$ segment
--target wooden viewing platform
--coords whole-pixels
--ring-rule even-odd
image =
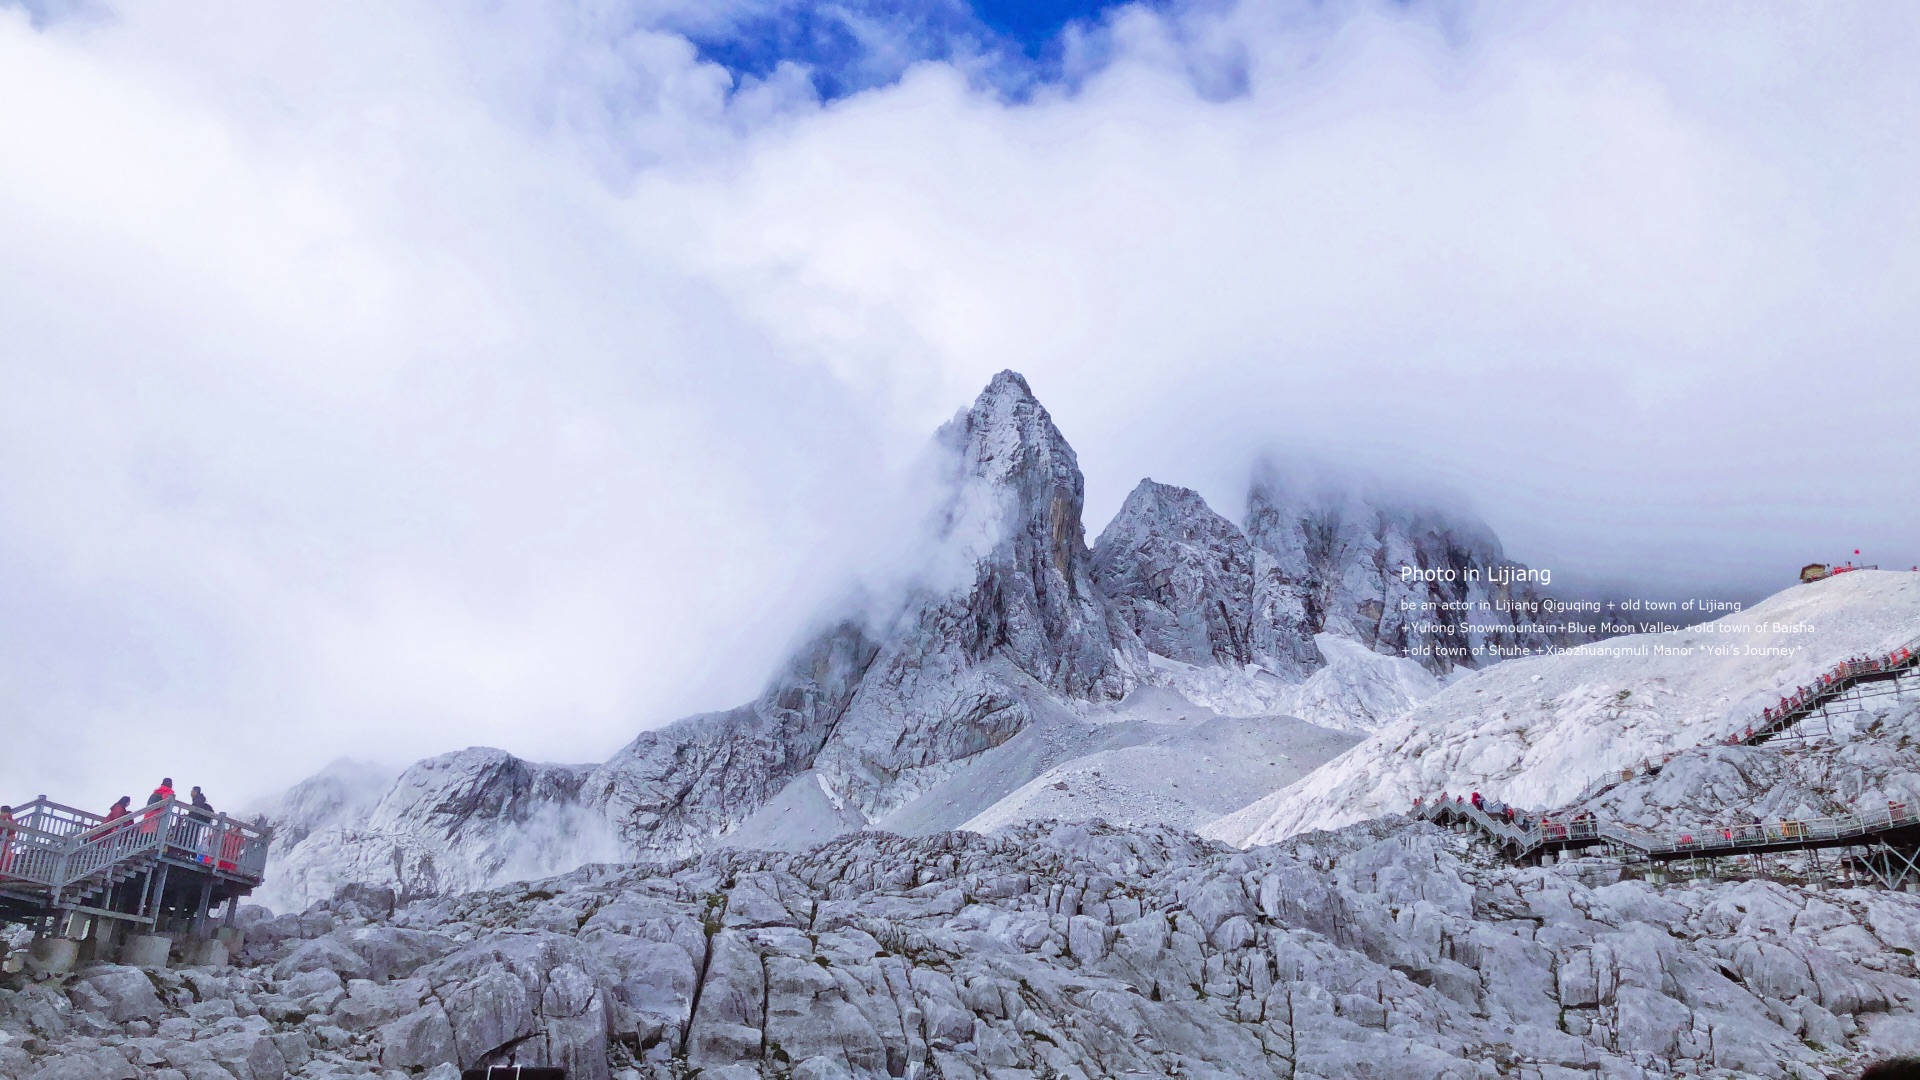
[[[250,894],[263,881],[273,830],[202,810],[176,798],[146,805],[115,821],[41,798],[15,808],[13,825],[0,827],[0,922],[28,923],[37,929],[35,954],[72,952],[65,962],[70,965],[84,943],[91,959],[111,960],[126,931],[149,941],[139,961],[163,965],[174,934],[206,939],[213,911],[225,904],[222,923],[230,928],[240,899]],[[71,950],[41,944],[48,941],[73,943]]]

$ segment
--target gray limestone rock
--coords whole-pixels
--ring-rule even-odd
[[[112,965],[100,965],[88,969],[71,993],[77,999],[83,991],[95,995],[100,1004],[99,1011],[108,1019],[117,1023],[135,1020],[153,1020],[163,1015],[163,1006],[148,975],[138,968]]]
[[[382,1026],[417,1011],[430,991],[426,979],[401,979],[384,985],[360,978],[349,983],[346,997],[336,1003],[330,1013],[331,1022],[342,1029],[355,1032]]]
[[[332,973],[337,979],[366,979],[371,977],[373,970],[360,955],[337,938],[329,936],[300,944],[274,966],[275,978],[289,980],[307,973]]]
[[[1253,663],[1296,681],[1320,663],[1299,594],[1281,580],[1270,556],[1255,549],[1239,528],[1210,509],[1197,492],[1144,479],[1133,491],[1093,548],[1094,574],[1098,586],[1151,652],[1189,664],[1240,667]]]
[[[38,1062],[31,1070],[21,1074],[25,1080],[136,1080],[142,1073],[123,1056],[110,1049],[101,1048],[61,1054]]]
[[[382,1046],[381,1061],[388,1066],[410,1069],[454,1062],[456,1058],[454,1035],[450,1020],[444,1008],[437,1001],[386,1024],[379,1029],[377,1041]]]
[[[403,922],[417,905],[457,947],[403,975],[354,981],[323,967],[285,974],[261,962],[218,975],[166,976],[154,1021],[130,1019],[89,1035],[71,1017],[109,999],[89,989],[84,1008],[39,983],[0,989],[0,1048],[20,1046],[15,1074],[50,1078],[151,1075],[272,1080],[395,1071],[433,1076],[487,1064],[557,1065],[588,1078],[742,1077],[1067,1076],[1326,1077],[1845,1075],[1867,1058],[1920,1043],[1920,982],[1909,949],[1920,933],[1920,897],[1883,890],[1806,888],[1764,880],[1655,885],[1616,874],[1597,884],[1577,865],[1516,869],[1488,863],[1467,836],[1387,818],[1243,852],[1167,828],[1030,823],[994,836],[951,832],[913,839],[867,831],[797,854],[726,850],[671,865],[594,866],[536,884],[413,902],[390,917]],[[329,1016],[200,1016],[195,1004],[339,996]],[[300,955],[365,963],[339,936],[400,929],[380,920],[321,939],[341,946]]]
[[[286,1062],[272,1031],[264,1020],[257,1024],[195,1040],[195,1046],[205,1051],[209,1058],[237,1080],[282,1080],[287,1071]]]

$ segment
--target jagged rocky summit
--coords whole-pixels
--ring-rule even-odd
[[[417,762],[372,804],[325,774],[289,793],[273,814],[282,831],[266,900],[296,907],[354,880],[428,893],[556,873],[592,860],[684,857],[720,844],[795,849],[872,826],[915,835],[1011,817],[993,806],[1065,763],[1131,748],[1130,775],[1152,775],[1159,760],[1174,774],[1209,755],[1192,748],[1238,739],[1244,766],[1220,791],[1274,790],[1352,742],[1280,724],[1172,738],[1218,719],[1296,715],[1320,727],[1362,734],[1405,714],[1455,663],[1408,629],[1399,601],[1414,595],[1454,597],[1460,590],[1406,588],[1386,566],[1395,557],[1456,566],[1506,564],[1485,527],[1379,501],[1296,496],[1265,471],[1256,481],[1246,530],[1219,515],[1194,491],[1144,480],[1091,550],[1083,524],[1084,482],[1075,453],[1020,375],[1005,371],[935,436],[941,491],[923,566],[892,611],[833,620],[800,647],[754,702],[646,731],[602,765],[540,765],[480,747]],[[1132,787],[1083,802],[1090,812],[1164,805],[1181,824],[1232,808]],[[1019,805],[1062,807],[1026,792]]]
[[[1490,529],[1476,520],[1338,486],[1291,481],[1263,462],[1250,489],[1245,531],[1212,510],[1197,492],[1145,479],[1136,487],[1094,548],[1095,571],[1102,588],[1154,654],[1190,664],[1249,665],[1296,680],[1323,665],[1312,639],[1322,632],[1356,642],[1382,655],[1411,657],[1436,674],[1484,666],[1502,656],[1535,655],[1586,639],[1582,635],[1538,630],[1541,591],[1529,578],[1529,567],[1508,559]]]
[[[1285,578],[1267,550],[1255,547],[1238,527],[1212,510],[1197,492],[1147,479],[1135,488],[1093,549],[1094,572],[1104,595],[1153,654],[1192,665],[1252,666],[1299,681],[1323,662],[1314,645],[1302,580]]]

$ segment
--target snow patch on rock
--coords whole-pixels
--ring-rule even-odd
[[[1418,703],[1438,692],[1446,684],[1419,664],[1407,658],[1379,653],[1345,637],[1323,633],[1313,638],[1325,665],[1301,682],[1291,684],[1251,665],[1243,668],[1189,665],[1154,655],[1145,680],[1219,714],[1229,716],[1290,715],[1322,727],[1368,734],[1406,717]],[[1463,676],[1469,669],[1455,669]]]
[[[1283,711],[1315,724],[1343,731],[1373,732],[1408,716],[1416,705],[1437,693],[1444,684],[1421,665],[1404,657],[1384,655],[1351,640],[1323,632],[1314,639],[1319,650],[1327,659],[1326,665],[1301,684],[1289,690]]]

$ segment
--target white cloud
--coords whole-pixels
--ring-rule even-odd
[[[743,164],[644,178],[636,210],[690,272],[716,280],[793,355],[815,355],[846,378],[903,383],[907,400],[956,397],[1003,363],[1025,369],[1064,418],[1095,473],[1096,507],[1111,508],[1140,472],[1193,481],[1228,499],[1251,443],[1438,473],[1474,493],[1518,549],[1592,573],[1644,574],[1648,561],[1675,565],[1665,579],[1754,587],[1799,558],[1860,534],[1889,554],[1911,559],[1911,481],[1890,466],[1917,393],[1901,373],[1914,344],[1915,218],[1899,181],[1916,163],[1912,19],[1828,18],[1807,10],[1567,8],[1551,20],[1473,13],[1448,26],[1422,13],[1364,8],[1327,20],[1268,5],[1244,5],[1224,17],[1195,16],[1176,29],[1137,10],[1117,17],[1102,67],[1075,90],[1009,109],[940,65],[755,139]],[[1229,40],[1247,57],[1247,94],[1209,104],[1190,73]],[[1826,415],[1805,409],[1813,386],[1837,406]],[[1814,517],[1776,512],[1826,500]],[[1851,370],[1822,375],[1838,353]]]
[[[642,10],[605,6],[155,4],[35,26],[0,8],[0,101],[0,162],[0,712],[15,735],[0,787],[103,803],[167,771],[240,799],[285,783],[342,754],[400,759],[479,742],[542,758],[598,759],[641,726],[743,698],[872,542],[920,440],[1002,366],[1026,371],[1082,455],[1095,530],[1140,475],[1197,486],[1230,511],[1254,452],[1268,446],[1446,482],[1475,498],[1518,556],[1568,572],[1752,588],[1841,549],[1915,560],[1915,207],[1920,35],[1904,9],[1558,7],[1527,12],[1255,4],[1162,17],[1129,8],[1074,41],[1067,83],[1011,104],[943,63],[823,107],[791,68],[744,90]]]

